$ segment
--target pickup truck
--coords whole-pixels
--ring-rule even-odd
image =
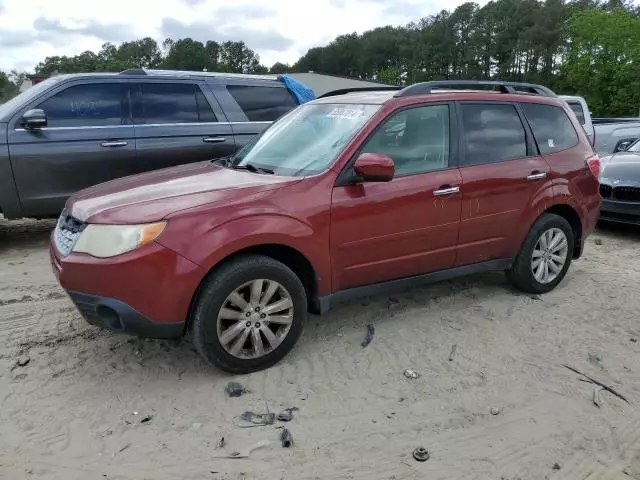
[[[592,118],[586,102],[583,97],[562,95],[561,98],[567,102],[583,127],[596,151],[600,155],[607,155],[626,150],[640,137],[640,118]]]
[[[274,120],[303,102],[294,81],[276,76],[132,69],[119,73],[58,75],[47,79],[0,106],[0,212],[6,219],[57,217],[73,192],[121,177],[172,166],[230,156],[267,128]]]

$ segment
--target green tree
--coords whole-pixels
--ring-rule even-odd
[[[253,73],[257,70],[260,70],[260,63],[258,55],[254,51],[247,47],[245,43],[241,41],[226,41],[220,45],[219,56],[218,70],[223,72],[236,73]]]
[[[559,85],[570,91],[578,91],[586,97],[591,109],[601,115],[640,115],[640,18],[620,7],[612,10],[591,8],[578,13],[571,18],[567,30],[568,39],[566,55],[560,70]]]
[[[274,74],[282,74],[290,72],[292,68],[288,64],[279,62],[274,63],[269,70],[269,73]]]
[[[11,74],[7,74],[4,72],[0,71],[0,104],[1,104],[9,100],[15,96],[19,93],[19,84],[15,82],[15,72]]]

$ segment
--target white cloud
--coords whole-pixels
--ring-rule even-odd
[[[315,0],[306,4],[300,0],[113,0],[106,2],[85,0],[0,0],[0,70],[30,70],[48,55],[74,55],[87,50],[98,50],[105,41],[116,43],[149,36],[161,41],[167,34],[175,36],[191,36],[200,40],[243,40],[260,55],[262,63],[269,66],[277,61],[293,63],[311,47],[324,44],[341,34],[355,32],[359,33],[376,27],[390,24],[401,25],[447,8],[452,9],[464,2],[459,0]]]

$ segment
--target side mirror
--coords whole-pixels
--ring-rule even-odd
[[[636,139],[634,138],[625,138],[627,139],[622,139],[618,141],[614,149],[614,153],[625,151],[634,143],[635,143]]]
[[[393,180],[395,169],[393,160],[384,154],[374,153],[362,153],[356,160],[354,164],[354,170],[360,180],[368,182],[387,182]]]
[[[45,112],[41,109],[30,109],[23,115],[21,123],[27,129],[35,130],[47,126],[47,118]]]

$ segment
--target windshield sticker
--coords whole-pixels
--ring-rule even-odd
[[[327,114],[327,117],[344,119],[353,120],[358,118],[363,115],[363,111],[361,110],[352,109],[340,107],[337,107]]]
[[[553,138],[549,138],[551,139],[548,139],[548,144],[549,148],[555,148],[555,143]]]

